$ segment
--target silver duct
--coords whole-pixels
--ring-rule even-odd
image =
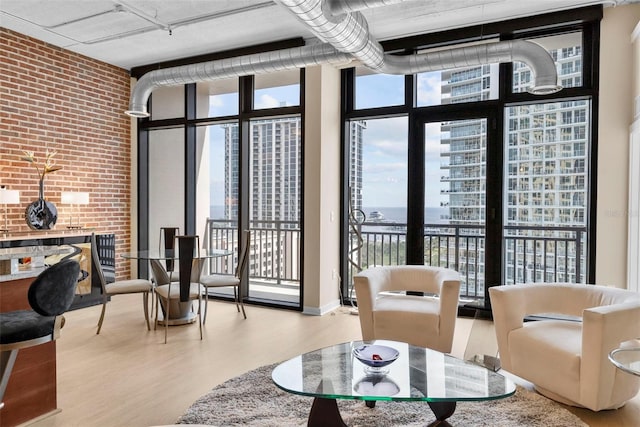
[[[129,108],[125,113],[133,117],[148,117],[147,106],[147,101],[153,90],[159,87],[180,85],[233,77],[268,73],[325,64],[332,64],[336,65],[348,63],[352,60],[352,56],[346,53],[340,52],[327,43],[312,45],[230,58],[151,71],[140,78],[136,84],[132,93]]]
[[[337,50],[350,53],[368,67],[375,71],[379,71],[383,65],[385,56],[383,48],[377,41],[372,39],[368,27],[367,21],[360,12],[346,13],[338,15],[331,15],[325,12],[328,8],[323,0],[275,0],[286,7],[321,40],[334,46]]]
[[[386,55],[381,72],[388,74],[410,74],[447,69],[451,69],[484,64],[518,61],[526,63],[532,70],[535,78],[535,86],[527,88],[529,92],[538,95],[554,93],[562,89],[557,83],[557,74],[553,58],[540,46],[532,42],[521,40],[515,40],[484,44],[469,47],[448,49],[429,53],[402,56]]]
[[[337,15],[348,12],[353,12],[368,9],[400,3],[407,0],[326,0],[326,6],[328,7],[328,11],[333,15]]]
[[[535,85],[528,91],[535,94],[555,93],[563,87],[558,85],[555,65],[550,55],[540,45],[525,41],[507,41],[462,48],[455,48],[430,53],[402,56],[385,54],[382,47],[369,33],[367,21],[357,10],[397,3],[404,0],[356,0],[352,1],[338,0],[275,0],[290,9],[319,38],[326,43],[238,57],[151,71],[140,78],[133,90],[127,114],[133,117],[149,117],[146,106],[150,93],[157,87],[172,86],[246,75],[259,74],[325,64],[344,64],[356,58],[369,68],[379,73],[394,74],[409,74],[501,62],[522,61],[534,71]]]
[[[357,0],[352,3],[344,0],[276,0],[280,3],[289,8],[296,17],[308,26],[316,36],[329,43],[341,51],[349,52],[366,66],[376,72],[388,74],[409,74],[501,62],[522,61],[532,69],[535,79],[534,86],[528,89],[530,93],[539,94],[554,93],[563,88],[557,84],[557,74],[554,61],[547,51],[535,43],[526,41],[506,41],[461,48],[456,48],[430,53],[402,56],[385,54],[379,42],[373,39],[369,32],[365,18],[360,12],[340,13],[345,11],[375,7],[385,4],[397,3],[403,0]]]

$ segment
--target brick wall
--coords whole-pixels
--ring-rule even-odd
[[[13,231],[30,231],[23,217],[26,207],[38,197],[38,176],[33,165],[21,160],[22,150],[34,151],[39,166],[44,159],[46,150],[57,151],[53,161],[63,169],[46,175],[44,189],[46,199],[54,203],[58,210],[58,220],[54,230],[66,229],[71,214],[77,215],[84,226],[94,228],[97,233],[115,233],[117,254],[129,250],[131,236],[130,203],[131,182],[130,175],[130,119],[123,112],[127,109],[130,91],[130,81],[128,71],[54,46],[0,27],[0,185],[20,191],[20,205],[7,205],[9,228]],[[89,193],[89,205],[74,207],[60,203],[62,191],[80,191]],[[127,278],[130,273],[128,263],[117,260],[117,279]]]

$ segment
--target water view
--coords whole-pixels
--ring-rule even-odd
[[[366,221],[378,223],[383,222],[398,223],[402,224],[406,223],[407,209],[404,207],[365,207],[363,210],[366,216]],[[447,224],[449,221],[449,208],[427,207],[424,212],[426,224]],[[212,205],[210,208],[210,218],[215,219],[224,219],[225,215],[225,208],[221,205]]]

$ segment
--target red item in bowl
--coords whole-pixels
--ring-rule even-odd
[[[377,354],[373,354],[372,356],[372,360],[383,360],[381,356]]]

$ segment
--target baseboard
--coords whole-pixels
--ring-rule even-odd
[[[336,309],[340,306],[340,301],[336,300],[332,302],[321,307],[316,307],[304,306],[303,309],[302,314],[320,316],[331,312]]]

